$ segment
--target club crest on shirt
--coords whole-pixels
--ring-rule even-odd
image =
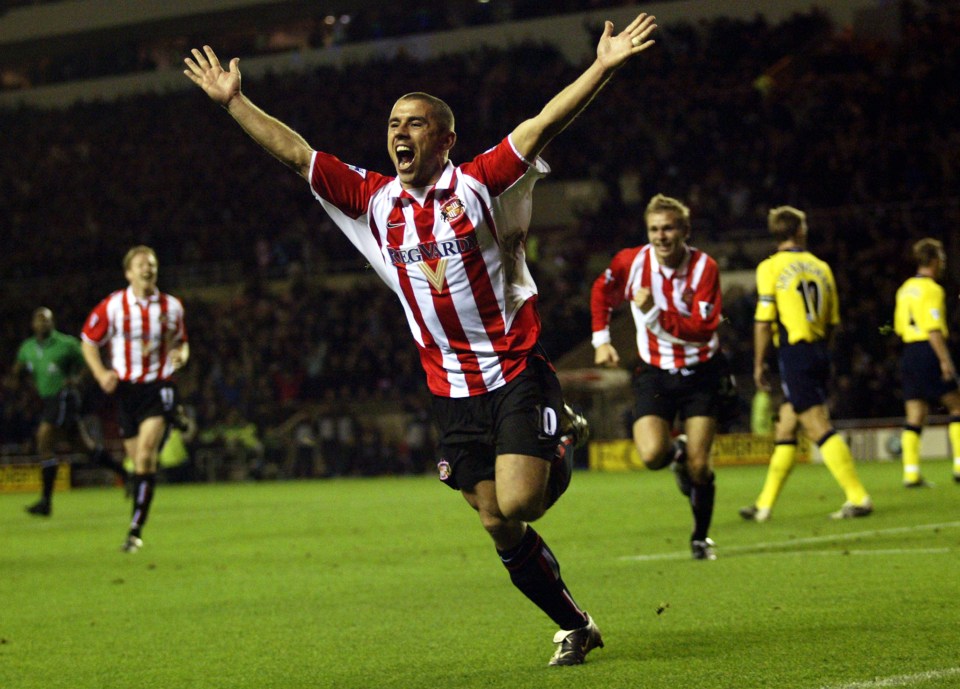
[[[449,225],[465,216],[465,207],[462,201],[455,195],[440,205],[441,216]]]

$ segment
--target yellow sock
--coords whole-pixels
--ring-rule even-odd
[[[852,455],[846,443],[839,434],[833,433],[824,441],[820,444],[819,448],[825,464],[845,492],[847,501],[855,505],[863,505],[869,497],[857,474]]]
[[[920,448],[921,444],[920,433],[920,428],[908,425],[904,427],[901,436],[903,479],[903,483],[912,483],[920,480]]]
[[[948,435],[953,455],[953,474],[960,476],[960,419],[955,420],[955,417],[951,417],[950,423],[948,425]]]
[[[777,443],[771,457],[764,485],[760,495],[754,505],[760,509],[772,509],[794,465],[795,461],[797,448],[795,443]]]

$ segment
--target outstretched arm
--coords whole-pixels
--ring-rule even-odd
[[[647,39],[656,28],[655,17],[641,13],[620,34],[613,35],[614,24],[607,20],[597,48],[597,59],[572,83],[550,100],[538,115],[521,123],[511,134],[511,139],[520,154],[529,160],[536,158],[551,139],[566,128],[586,107],[603,87],[616,70],[630,58],[653,45],[655,41]]]
[[[210,98],[224,107],[246,132],[252,138],[272,155],[308,180],[313,150],[301,136],[283,123],[267,114],[251,102],[241,91],[241,77],[238,58],[231,59],[228,70],[224,70],[212,48],[204,45],[203,51],[192,49],[193,58],[185,58],[186,68],[183,73],[207,93]]]

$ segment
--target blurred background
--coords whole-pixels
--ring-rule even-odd
[[[764,229],[768,208],[789,203],[808,212],[811,249],[832,265],[838,282],[843,323],[837,337],[831,407],[834,417],[862,426],[902,415],[897,367],[898,341],[889,331],[896,287],[914,271],[908,248],[920,236],[938,237],[948,249],[947,305],[956,334],[960,205],[960,131],[957,127],[960,6],[955,0],[764,0],[655,2],[495,0],[452,0],[444,3],[264,0],[68,0],[40,2],[0,1],[0,371],[10,368],[37,306],[53,308],[59,330],[78,335],[84,318],[101,297],[126,285],[119,262],[134,244],[152,245],[160,259],[160,288],[184,300],[193,357],[177,384],[195,425],[167,469],[171,481],[419,473],[435,464],[428,395],[402,310],[317,205],[304,182],[262,151],[180,71],[190,48],[210,44],[224,61],[239,55],[247,96],[322,149],[361,167],[391,172],[385,144],[385,120],[396,97],[412,90],[431,92],[449,102],[457,117],[458,142],[451,158],[461,163],[495,144],[579,73],[592,57],[604,18],[622,27],[642,9],[658,17],[657,47],[625,66],[592,106],[544,151],[553,174],[538,184],[527,258],[539,286],[544,345],[562,372],[570,399],[591,418],[597,438],[628,437],[623,413],[631,398],[620,377],[600,380],[591,370],[589,290],[616,250],[646,242],[641,209],[658,191],[685,200],[694,213],[692,241],[721,264],[725,319],[720,338],[733,363],[745,412],[737,430],[749,430],[755,265],[774,248]],[[0,391],[0,462],[30,458],[39,404],[32,387],[7,382]],[[88,380],[85,401],[104,438],[118,448],[113,403]],[[624,312],[614,322],[614,340],[627,364],[635,351],[632,319]]]

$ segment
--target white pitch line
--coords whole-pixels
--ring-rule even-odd
[[[792,552],[784,552],[779,555],[796,556],[820,555],[825,556],[872,555],[903,555],[926,554],[948,554],[953,552],[951,548],[904,548],[902,549],[878,549],[874,550],[862,549],[853,550],[849,549],[845,550],[808,550]]]
[[[798,545],[803,545],[852,540],[899,533],[903,533],[960,527],[960,521],[950,522],[854,532],[770,542],[739,546],[725,546],[720,549],[722,553],[746,553],[788,548]],[[689,552],[659,553],[647,555],[621,556],[619,560],[636,561],[652,561],[689,558]]]
[[[914,685],[932,680],[937,680],[952,676],[960,675],[960,667],[942,669],[904,675],[899,675],[858,682],[825,686],[820,689],[874,689],[880,687],[904,687]]]

